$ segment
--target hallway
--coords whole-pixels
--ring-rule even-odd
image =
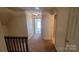
[[[29,43],[29,51],[32,52],[56,52],[56,50],[53,44],[52,45],[52,41],[46,40],[42,40],[42,38],[40,34],[36,34],[31,38],[33,39],[29,39],[28,43],[29,41],[28,45]]]

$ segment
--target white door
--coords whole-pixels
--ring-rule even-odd
[[[79,8],[70,8],[69,11],[70,11],[69,15],[69,19],[68,24],[66,36],[66,50],[64,51],[79,51]]]

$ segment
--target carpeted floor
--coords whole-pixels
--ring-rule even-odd
[[[28,42],[29,46],[29,52],[56,52],[56,50],[52,42],[53,41],[47,40],[43,40],[40,35],[41,34],[37,34],[35,35],[28,41],[29,43]]]

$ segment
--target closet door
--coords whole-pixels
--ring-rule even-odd
[[[79,51],[79,42],[78,44],[79,40],[79,8],[70,8],[69,11],[69,16],[67,29],[66,36],[66,47],[65,51]]]

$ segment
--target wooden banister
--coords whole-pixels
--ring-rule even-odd
[[[5,40],[8,52],[28,52],[28,38],[26,37],[17,37],[5,36],[5,38],[4,36]]]

